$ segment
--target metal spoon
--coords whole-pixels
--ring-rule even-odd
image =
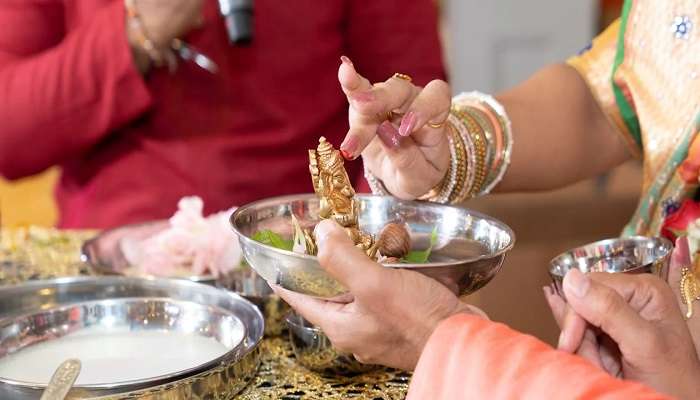
[[[180,39],[174,39],[171,44],[172,49],[178,54],[181,59],[193,62],[201,68],[215,75],[218,71],[218,65],[207,56],[195,48]]]
[[[76,359],[69,359],[60,364],[54,373],[42,395],[40,400],[64,400],[75,382],[81,370],[81,362]]]

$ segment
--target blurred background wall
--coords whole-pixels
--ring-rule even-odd
[[[574,246],[611,236],[616,236],[633,211],[638,193],[640,170],[636,163],[630,163],[603,177],[550,193],[502,195],[471,201],[466,206],[485,212],[503,220],[513,227],[517,235],[517,246],[507,260],[502,271],[490,285],[473,297],[472,301],[484,308],[493,319],[505,322],[515,328],[556,343],[558,332],[544,302],[541,289],[549,280],[547,273],[548,261],[558,253]],[[541,0],[440,0],[447,60],[454,91],[475,90],[493,92],[517,83],[545,64],[564,60],[588,44],[593,36],[618,15],[622,0],[583,0],[562,2]],[[56,222],[56,212],[52,197],[53,186],[58,174],[55,168],[38,176],[11,183],[0,180],[0,208],[3,227],[34,224],[50,226]]]

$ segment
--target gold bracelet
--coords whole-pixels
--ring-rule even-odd
[[[465,140],[471,140],[475,148],[474,163],[475,179],[466,192],[468,196],[472,197],[481,189],[486,177],[486,152],[487,144],[483,135],[483,130],[477,121],[467,112],[460,108],[453,108],[453,112],[465,126],[468,134]]]
[[[138,46],[142,48],[156,67],[160,67],[166,64],[172,72],[177,67],[177,60],[170,49],[159,49],[147,35],[144,28],[139,14],[136,8],[135,0],[124,0],[127,18],[127,28],[129,32],[135,36]]]
[[[468,155],[465,142],[459,132],[450,125],[449,131],[452,136],[452,142],[455,147],[455,153],[457,157],[456,163],[457,169],[455,186],[448,197],[448,202],[453,204],[461,202],[466,198],[467,178],[467,161]]]
[[[488,130],[487,126],[492,127],[494,133],[491,138],[486,137],[487,143],[487,147],[491,153],[486,161],[488,165],[486,179],[479,191],[473,195],[483,195],[491,192],[492,189],[500,183],[509,167],[513,144],[513,139],[511,123],[503,106],[495,99],[491,96],[478,92],[470,92],[468,93],[462,93],[452,99],[455,107],[468,107],[473,111],[481,111],[491,122],[485,125],[480,124],[484,130]]]

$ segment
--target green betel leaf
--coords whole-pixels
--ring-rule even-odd
[[[427,263],[433,247],[437,242],[437,227],[435,227],[431,233],[430,242],[428,249],[419,251],[411,251],[403,258],[401,262],[409,264],[418,264]]]
[[[270,230],[263,230],[258,232],[253,235],[252,239],[256,241],[264,244],[270,246],[280,249],[291,251],[293,248],[293,240],[286,240],[276,233]]]

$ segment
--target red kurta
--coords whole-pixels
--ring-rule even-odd
[[[211,57],[222,69],[214,76],[190,64],[182,64],[174,76],[163,70],[154,71],[144,80],[135,68],[125,34],[125,14],[122,0],[5,0],[0,3],[0,174],[12,179],[32,175],[56,164],[64,168],[56,193],[63,227],[105,227],[170,216],[181,196],[197,194],[204,198],[207,213],[269,196],[312,191],[306,150],[314,147],[322,134],[338,147],[347,130],[347,104],[336,79],[340,55],[347,54],[363,74],[373,81],[384,80],[395,72],[410,73],[418,84],[443,76],[436,26],[436,14],[432,0],[335,0],[255,1],[255,42],[247,48],[229,46],[215,0],[205,0],[206,26],[183,38]],[[359,161],[347,165],[353,178],[360,178]]]

